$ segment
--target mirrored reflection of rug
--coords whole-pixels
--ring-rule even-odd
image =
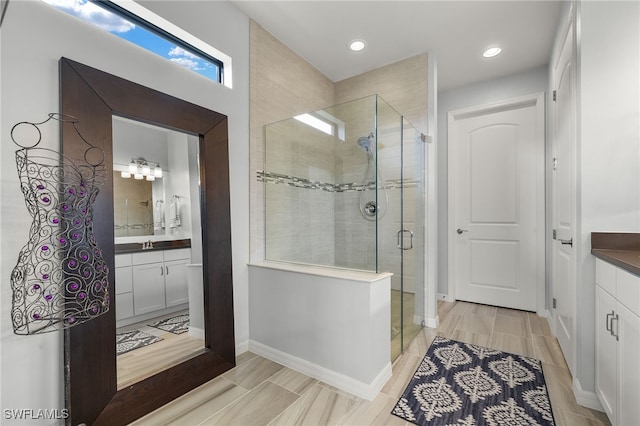
[[[125,353],[157,342],[163,340],[162,338],[137,330],[129,330],[131,331],[121,332],[116,334],[116,354],[120,355]]]
[[[418,425],[554,425],[554,420],[540,360],[451,340],[439,336],[436,337],[392,412],[396,416]]]
[[[156,328],[176,334],[181,334],[187,332],[189,327],[189,314],[183,314],[167,319],[154,322],[148,325],[152,327]]]

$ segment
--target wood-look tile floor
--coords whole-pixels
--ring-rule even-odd
[[[249,352],[239,355],[235,368],[138,420],[134,425],[232,425],[242,426],[265,425],[385,425],[411,425],[390,413],[433,339],[437,335],[533,357],[541,359],[557,426],[610,425],[605,414],[578,406],[572,392],[572,379],[557,342],[550,332],[546,319],[530,313],[462,302],[439,302],[440,325],[438,329],[423,329],[413,341],[408,349],[393,363],[393,376],[372,402],[345,393],[319,381]]]
[[[146,324],[188,313],[188,310],[169,314],[120,328],[116,331],[139,330],[151,335],[163,338],[159,342],[116,356],[117,372],[117,386],[119,390],[169,368],[195,356],[205,349],[204,339],[189,336],[188,333],[176,334],[152,327]]]

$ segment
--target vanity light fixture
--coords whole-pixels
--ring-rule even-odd
[[[137,158],[132,158],[127,169],[130,171],[121,171],[121,178],[129,178],[133,177],[138,180],[146,179],[148,181],[153,181],[157,178],[162,178],[163,176],[162,169],[159,163],[153,161],[149,161],[144,158],[141,157]]]
[[[487,49],[483,52],[483,57],[488,58],[494,57],[500,54],[502,50],[500,47],[495,46]]]

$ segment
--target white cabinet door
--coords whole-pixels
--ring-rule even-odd
[[[116,292],[115,302],[116,320],[120,320],[134,316],[133,303],[133,287],[132,266],[115,267],[115,294]]]
[[[121,267],[115,268],[115,290],[116,294],[121,294],[133,292],[132,269],[130,265],[125,267]]]
[[[617,380],[618,370],[617,366],[618,346],[616,339],[610,332],[612,320],[617,308],[616,300],[609,294],[597,285],[596,288],[596,392],[612,424],[617,424],[616,420],[617,408]]]
[[[617,325],[614,321],[614,331],[619,335],[619,344],[618,348],[619,382],[618,394],[619,404],[619,416],[617,424],[624,425],[634,425],[640,423],[640,317],[636,315],[625,307],[620,303],[618,303],[616,313],[618,314]]]
[[[164,280],[165,274],[164,263],[152,263],[140,265],[134,265],[133,270],[134,294],[134,311],[135,315],[140,315],[149,312],[165,308],[165,295]]]
[[[115,307],[116,319],[117,321],[128,318],[134,316],[133,299],[133,292],[127,292],[129,293],[116,294],[116,303]]]
[[[188,291],[186,265],[191,261],[188,259],[165,261],[165,280],[166,306],[169,307],[181,304],[188,303]]]

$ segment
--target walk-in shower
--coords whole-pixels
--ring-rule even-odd
[[[265,184],[265,251],[267,260],[375,272],[392,271],[392,336],[397,342],[392,344],[392,352],[399,353],[409,329],[418,330],[424,311],[424,144],[415,128],[379,96],[375,95],[267,125],[265,129],[265,167],[256,177]]]

